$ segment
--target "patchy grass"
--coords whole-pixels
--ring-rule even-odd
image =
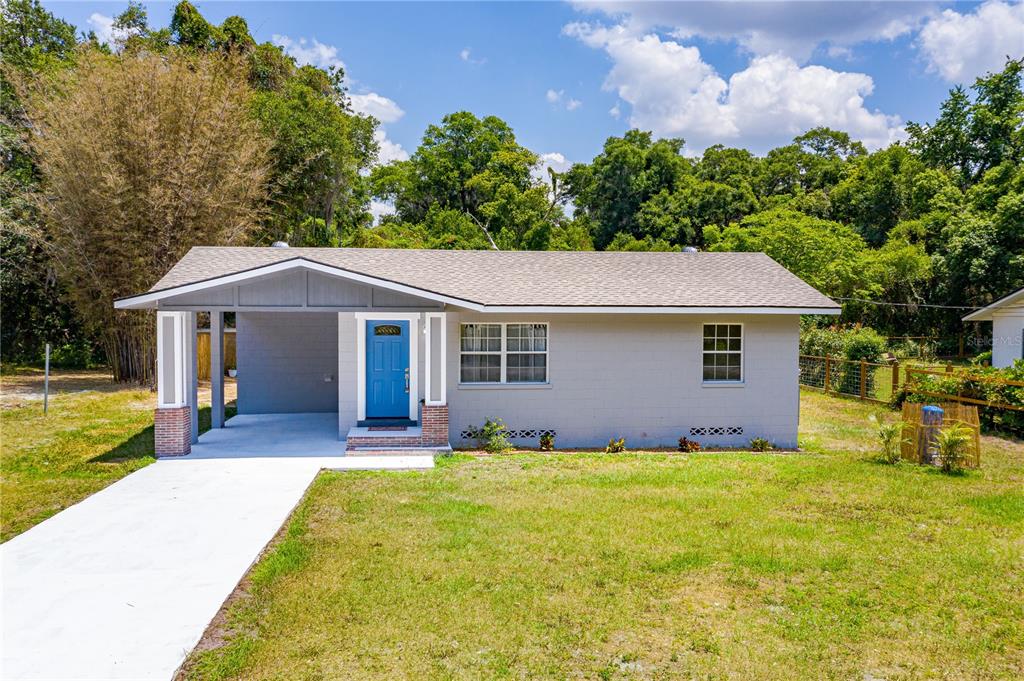
[[[155,396],[148,390],[126,388],[112,383],[108,374],[101,372],[78,372],[56,373],[51,382],[49,413],[43,416],[41,399],[42,371],[20,370],[3,375],[0,385],[5,396],[0,447],[0,541],[5,541],[132,472],[153,462],[153,415]],[[210,411],[207,407],[200,410],[200,429],[209,429]]]
[[[333,678],[469,678],[1018,679],[1024,671],[1024,445],[986,437],[983,468],[955,478],[913,465],[886,466],[874,462],[873,407],[807,392],[803,398],[802,454],[518,454],[481,458],[457,454],[427,473],[325,473],[318,478],[277,544],[261,559],[218,620],[217,643],[192,656],[182,676],[205,679]]]

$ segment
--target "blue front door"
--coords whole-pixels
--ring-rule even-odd
[[[366,418],[409,418],[409,321],[367,321],[366,338]]]

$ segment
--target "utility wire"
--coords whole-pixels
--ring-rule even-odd
[[[949,309],[968,310],[973,311],[983,309],[988,306],[967,306],[932,304],[918,303],[900,303],[856,298],[842,297],[833,297],[834,300],[850,302],[858,302],[881,306],[904,307],[917,307],[928,308]],[[998,309],[1023,309],[1024,305],[1004,305]]]

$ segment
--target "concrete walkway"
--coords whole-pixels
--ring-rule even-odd
[[[235,458],[218,457],[216,448],[207,446],[195,456],[157,462],[125,478],[0,546],[0,607],[2,611],[0,679],[169,679],[199,638],[228,595],[287,518],[321,468],[404,468],[433,466],[430,457],[350,457],[270,456],[268,452],[245,458],[240,456],[240,430],[228,428],[213,434],[212,441],[227,437]]]

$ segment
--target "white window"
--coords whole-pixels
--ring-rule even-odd
[[[742,382],[742,324],[704,324],[703,329],[703,382]]]
[[[460,383],[547,383],[548,324],[542,323],[468,323],[461,325],[460,344],[461,357]]]

